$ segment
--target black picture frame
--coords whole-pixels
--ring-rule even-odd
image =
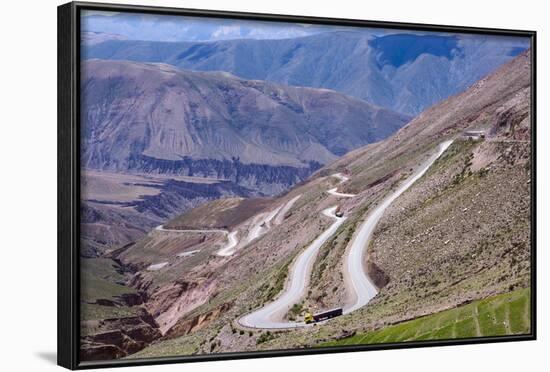
[[[58,7],[58,196],[58,317],[57,352],[59,365],[71,369],[130,366],[268,357],[349,352],[384,349],[403,349],[408,348],[533,340],[536,338],[536,106],[536,32],[532,31],[389,22],[267,14],[159,7],[80,2],[71,2]],[[80,336],[79,313],[80,284],[79,249],[80,227],[80,162],[80,114],[80,14],[82,10],[137,12],[143,13],[283,22],[362,27],[377,27],[425,31],[454,32],[474,34],[529,37],[531,41],[531,160],[531,292],[531,333],[523,335],[486,337],[437,341],[419,341],[403,343],[363,345],[300,349],[278,350],[168,357],[128,360],[115,360],[95,362],[80,362],[78,357]]]

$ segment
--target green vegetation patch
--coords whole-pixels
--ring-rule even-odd
[[[259,338],[258,336],[257,343],[258,345],[269,341],[275,338],[276,336],[272,333],[270,331],[266,331],[266,332],[261,334]]]
[[[120,318],[139,315],[141,308],[136,307],[116,306],[106,306],[90,303],[98,299],[112,299],[117,296],[127,293],[131,293],[136,292],[131,288],[113,283],[90,274],[90,273],[83,272],[81,276],[81,310],[80,314],[81,320],[95,320]]]
[[[81,266],[81,272],[86,272],[92,274],[96,276],[104,279],[108,279],[113,282],[125,282],[125,277],[123,271],[119,264],[113,260],[109,258],[84,258],[80,260]]]
[[[530,316],[531,312],[530,289],[525,288],[477,301],[449,310],[426,316],[366,333],[359,334],[339,340],[322,343],[318,346],[333,346],[367,344],[405,342],[410,341],[455,339],[488,336],[499,336],[517,334],[528,334],[530,330]]]
[[[93,320],[118,318],[138,315],[140,312],[140,308],[132,308],[124,306],[106,306],[92,303],[98,300],[116,300],[116,297],[125,294],[137,292],[133,288],[123,285],[125,278],[121,268],[116,262],[111,259],[103,258],[81,259],[81,320]]]
[[[135,293],[135,290],[129,287],[120,284],[114,283],[96,276],[88,272],[81,272],[81,299],[84,301],[92,301],[98,299],[109,299],[127,293]]]
[[[270,301],[274,299],[276,295],[280,293],[282,290],[284,286],[286,279],[288,275],[289,268],[289,264],[285,264],[277,273],[275,277],[275,281],[273,285],[269,287],[269,289],[266,296],[266,301]]]

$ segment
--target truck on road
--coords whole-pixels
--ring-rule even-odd
[[[340,316],[344,313],[342,308],[335,308],[329,310],[314,314],[309,313],[309,312],[305,314],[305,316],[304,320],[306,324],[314,323],[330,319],[335,317]]]

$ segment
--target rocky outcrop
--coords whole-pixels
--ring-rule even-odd
[[[498,111],[489,132],[490,137],[500,136],[512,140],[529,141],[530,139],[530,99],[530,88],[526,88],[518,93]]]
[[[389,283],[390,279],[384,272],[381,268],[377,266],[374,262],[369,259],[367,261],[367,267],[366,269],[368,274],[370,278],[377,288],[381,288],[385,286]]]
[[[121,306],[127,306],[129,307],[143,305],[147,298],[147,295],[143,292],[128,292],[130,293],[125,293],[108,299],[104,298],[97,299],[91,303],[103,306],[110,306],[114,307]]]
[[[231,303],[225,303],[220,306],[212,310],[202,314],[196,315],[190,318],[185,318],[181,320],[175,325],[165,334],[165,338],[176,338],[199,330],[208,326],[226,312],[232,308],[233,304]]]
[[[95,342],[86,340],[82,340],[80,345],[80,360],[83,361],[109,360],[114,359],[119,359],[128,355],[126,352],[119,347],[112,344],[95,343]]]
[[[94,331],[81,338],[80,358],[84,361],[117,359],[134,353],[146,347],[152,342],[160,337],[161,334],[155,321],[150,315],[144,312],[142,315],[138,316],[115,319],[84,321],[82,325],[84,329],[93,329]]]
[[[277,194],[306,179],[312,173],[323,165],[316,161],[310,161],[299,166],[275,165],[256,163],[242,163],[238,157],[228,160],[204,159],[193,159],[188,157],[178,160],[159,159],[143,155],[132,155],[128,164],[128,170],[152,174],[167,174],[177,176],[192,176],[227,180],[227,182],[207,185],[203,184],[196,184],[192,191],[196,193],[215,192],[219,193],[219,189],[233,189],[234,194],[244,196],[253,190],[258,193],[266,195],[272,195]],[[164,187],[171,187],[170,183]],[[109,167],[108,163],[103,166]]]
[[[149,312],[154,315],[160,329],[163,334],[167,332],[181,319],[198,307],[206,303],[216,290],[219,283],[213,276],[209,278],[197,278],[192,281],[179,280],[164,286],[152,293],[147,303],[147,307]]]
[[[141,305],[145,302],[146,298],[147,297],[143,294],[139,292],[134,292],[136,293],[125,293],[115,297],[116,299],[126,306],[134,306]]]

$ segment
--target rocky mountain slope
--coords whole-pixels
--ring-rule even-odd
[[[83,59],[97,58],[115,60],[130,60],[144,62],[163,62],[185,69],[205,71],[225,71],[246,79],[265,80],[290,85],[332,89],[405,114],[416,115],[428,107],[452,95],[460,92],[518,54],[529,46],[525,39],[479,36],[434,34],[414,35],[397,33],[379,36],[361,29],[361,31],[325,32],[310,36],[273,40],[240,39],[209,42],[168,42],[125,40],[109,40],[83,48]]]
[[[407,117],[332,91],[284,86],[264,82],[243,80],[224,73],[206,73],[183,71],[167,65],[91,60],[83,64],[83,139],[82,166],[86,168],[124,172],[135,172],[208,177],[228,180],[266,194],[276,194],[305,178],[314,170],[354,148],[385,138],[406,123]]]
[[[530,107],[531,69],[529,52],[522,54],[464,92],[428,109],[388,139],[353,151],[315,173],[309,180],[262,207],[271,210],[295,201],[282,217],[280,223],[272,225],[265,234],[251,241],[245,239],[258,221],[246,215],[235,229],[239,240],[244,242],[231,257],[215,255],[228,239],[224,234],[197,232],[192,233],[153,231],[136,244],[112,253],[112,257],[133,272],[124,284],[148,299],[141,306],[153,317],[162,335],[131,357],[143,357],[309,347],[357,332],[368,331],[413,318],[446,310],[468,302],[528,286],[530,282]],[[316,311],[343,304],[348,295],[342,271],[344,257],[358,227],[370,210],[418,168],[441,142],[450,139],[455,141],[426,174],[390,206],[378,225],[367,249],[365,268],[380,291],[366,307],[318,326],[294,330],[272,332],[242,328],[235,320],[274,299],[284,288],[293,259],[332,222],[320,212],[336,204],[347,219],[321,249],[314,265],[308,293],[288,317],[300,319],[305,309]],[[330,174],[344,172],[350,179],[337,190],[357,196],[344,198],[326,192],[339,184]],[[470,140],[462,135],[465,129],[485,130],[486,139]],[[191,213],[173,221],[185,225],[192,220]]]
[[[380,291],[368,306],[335,322],[333,330],[318,333],[314,338],[337,337],[341,329],[368,330],[450,308],[475,300],[529,286],[531,265],[530,255],[531,151],[530,115],[531,67],[529,53],[524,53],[488,77],[479,81],[469,90],[427,110],[388,140],[361,149],[332,164],[328,172],[347,168],[353,176],[343,192],[359,192],[365,201],[348,200],[343,209],[361,208],[368,213],[369,205],[377,202],[385,190],[392,189],[423,159],[426,149],[446,138],[454,138],[454,142],[448,150],[413,187],[395,201],[385,213],[367,249],[365,267]],[[328,307],[341,304],[347,294],[338,286],[333,290],[327,290],[332,283],[338,283],[339,273],[324,268],[338,265],[355,228],[363,213],[350,217],[350,224],[321,256],[314,271],[311,294],[303,305]],[[486,139],[475,141],[466,139],[461,133],[467,129],[485,130]]]

